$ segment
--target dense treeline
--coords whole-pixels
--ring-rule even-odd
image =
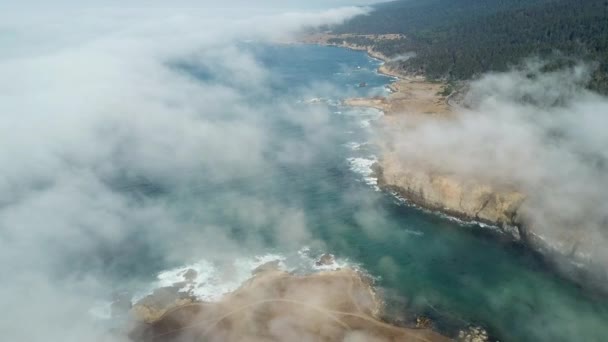
[[[431,78],[468,79],[482,72],[493,70],[504,70],[530,56],[559,56],[597,62],[597,69],[590,87],[608,93],[608,0],[417,0],[404,0],[381,5],[371,15],[358,17],[335,29],[336,33],[348,32],[366,34],[403,33],[408,38],[396,41],[381,41],[373,43],[374,48],[390,56],[411,52],[415,52],[417,56],[401,63],[407,71],[424,73]],[[357,40],[363,38],[350,38],[350,43],[371,44]]]
[[[508,10],[528,7],[532,5],[546,3],[553,0],[400,0],[379,4],[374,7],[374,11],[371,15],[358,17],[334,29],[335,33],[381,34],[388,33],[398,33],[409,34],[414,31],[424,30],[439,25],[449,25],[469,20],[474,17],[481,17]]]

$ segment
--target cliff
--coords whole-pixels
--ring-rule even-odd
[[[376,169],[380,186],[391,189],[412,202],[422,207],[443,212],[467,220],[474,220],[498,226],[518,240],[522,238],[518,229],[518,211],[525,199],[525,195],[513,189],[501,188],[475,180],[460,178],[454,175],[437,173],[424,169],[418,169],[402,165],[395,154],[385,153]]]
[[[519,241],[541,256],[545,262],[558,272],[586,289],[602,293],[608,293],[606,268],[602,262],[605,253],[603,247],[595,241],[601,241],[602,237],[589,232],[584,233],[574,224],[558,221],[551,224],[537,222],[538,214],[533,212],[535,207],[530,204],[531,198],[524,193],[508,187],[503,187],[476,179],[468,179],[456,175],[432,171],[424,167],[414,167],[403,164],[395,153],[385,151],[381,159],[374,167],[380,187],[394,192],[419,207],[438,211],[467,221],[472,220],[496,226],[504,233],[515,241]]]

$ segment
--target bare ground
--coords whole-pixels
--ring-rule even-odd
[[[378,317],[382,308],[381,301],[377,299],[370,283],[358,272],[348,269],[303,276],[292,275],[281,271],[271,270],[258,274],[240,288],[216,303],[195,303],[179,306],[167,312],[160,318],[150,322],[139,322],[130,333],[132,341],[148,341],[161,342],[176,341],[183,342],[206,341],[387,341],[415,341],[438,342],[451,340],[431,330],[397,327],[381,321]]]

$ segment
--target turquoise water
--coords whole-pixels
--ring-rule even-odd
[[[391,79],[374,72],[380,63],[362,53],[337,48],[313,46],[275,46],[244,44],[241,48],[251,53],[272,76],[268,92],[251,89],[249,103],[254,106],[283,102],[295,107],[306,107],[310,117],[291,119],[289,109],[282,113],[270,112],[255,122],[269,128],[266,162],[261,172],[237,179],[217,179],[203,170],[191,170],[194,181],[171,187],[144,179],[124,179],[121,187],[142,201],[163,203],[172,208],[184,225],[175,229],[172,245],[192,246],[193,237],[207,242],[216,238],[200,227],[222,227],[243,257],[271,253],[293,259],[306,246],[312,256],[329,251],[344,262],[361,267],[376,279],[376,283],[387,302],[387,308],[393,320],[411,321],[418,314],[432,317],[446,334],[468,324],[485,326],[499,341],[604,341],[608,333],[608,304],[602,299],[592,298],[573,285],[556,277],[534,256],[516,245],[501,239],[488,229],[462,223],[408,206],[391,195],[377,190],[368,172],[377,152],[372,144],[373,126],[380,113],[372,110],[358,110],[341,107],[338,102],[342,97],[384,94]],[[153,237],[132,236],[127,246],[113,246],[99,251],[106,256],[106,270],[122,282],[138,287],[153,280],[157,272],[196,260],[185,260],[183,256],[167,258],[161,245],[169,243]],[[231,82],[213,74],[212,70],[177,62],[176,71],[187,73],[203,82]],[[210,243],[205,250],[197,250],[196,258],[208,258],[219,253]]]

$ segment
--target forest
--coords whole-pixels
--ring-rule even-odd
[[[551,60],[553,66],[584,61],[596,69],[588,87],[608,94],[608,0],[426,0],[401,0],[378,5],[371,14],[355,18],[340,26],[332,28],[333,33],[377,34],[402,33],[406,38],[392,41],[353,37],[347,39],[349,43],[369,45],[388,56],[393,56],[414,52],[415,57],[402,61],[400,67],[409,72],[423,74],[432,79],[460,80],[469,79],[488,71],[502,71],[519,64],[525,59],[531,57],[541,57]]]

